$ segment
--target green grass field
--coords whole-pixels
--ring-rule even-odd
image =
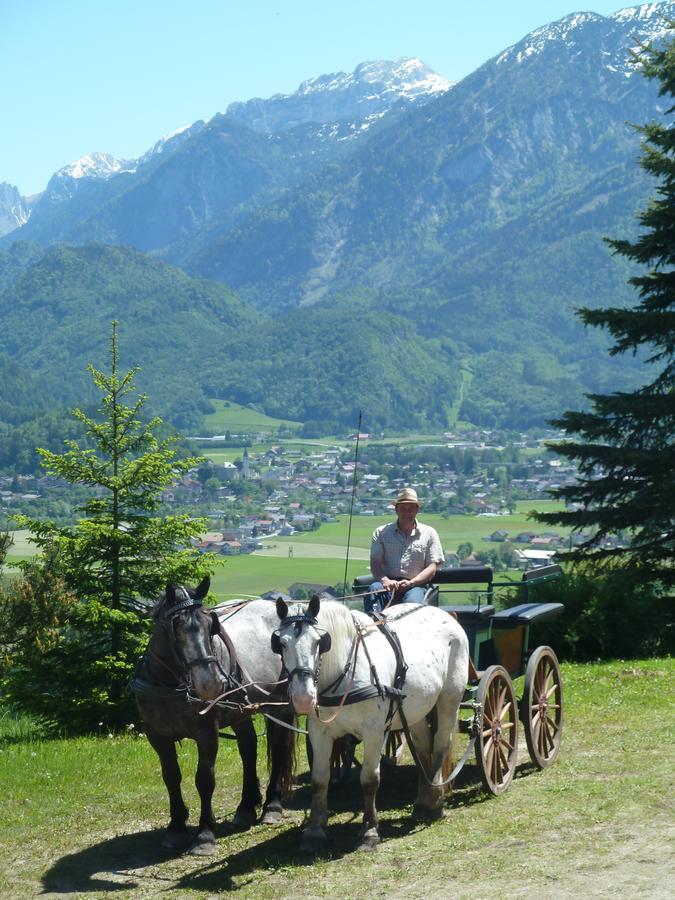
[[[348,517],[342,515],[336,522],[323,524],[318,530],[285,537],[276,536],[263,541],[265,549],[254,554],[226,557],[223,565],[216,568],[212,580],[212,591],[217,600],[256,595],[271,590],[287,591],[294,582],[307,582],[332,585],[343,584],[349,527]],[[482,539],[497,529],[505,530],[512,536],[525,529],[540,533],[546,530],[543,526],[528,521],[527,515],[534,503],[521,502],[515,515],[492,517],[423,515],[421,519],[437,529],[446,552],[456,551],[459,544],[469,540],[475,549],[497,546]],[[380,517],[357,516],[352,520],[347,581],[348,587],[355,576],[367,573],[371,536],[375,527],[394,516]],[[14,532],[15,543],[7,557],[8,566],[32,555],[33,547],[28,540],[28,532]],[[538,510],[552,509],[552,503],[540,500],[535,503]],[[289,547],[293,549],[293,557],[289,557]]]
[[[410,817],[417,776],[408,755],[401,766],[383,770],[378,800],[383,844],[372,854],[354,853],[362,801],[357,772],[330,794],[329,853],[311,864],[296,851],[311,799],[304,744],[301,740],[297,787],[287,802],[283,824],[236,832],[229,825],[239,797],[240,765],[233,742],[221,741],[214,805],[218,822],[216,856],[201,858],[161,850],[160,842],[167,819],[167,801],[156,756],[144,738],[131,734],[41,741],[31,723],[0,712],[0,787],[4,810],[0,825],[0,897],[68,896],[98,898],[191,898],[203,900],[234,891],[242,898],[452,897],[461,900],[481,898],[664,898],[671,896],[674,872],[672,803],[675,746],[672,711],[675,700],[675,663],[664,659],[562,666],[566,708],[561,754],[552,767],[540,773],[530,766],[521,734],[517,774],[507,793],[495,798],[482,793],[475,764],[471,759],[446,802],[446,818],[427,826]],[[192,825],[198,805],[193,781],[196,758],[193,742],[185,741],[177,748]],[[265,741],[259,741],[259,770],[265,778]]]
[[[215,406],[215,412],[204,416],[204,422],[203,427],[206,434],[222,434],[229,430],[230,432],[275,431],[282,425],[295,427],[302,423],[271,417],[259,412],[232,402],[215,399],[210,401]]]

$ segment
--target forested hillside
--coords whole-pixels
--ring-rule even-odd
[[[631,387],[639,377],[640,359],[610,359],[604,335],[584,330],[575,309],[633,302],[629,265],[612,255],[604,239],[635,236],[636,214],[654,186],[636,164],[640,143],[629,123],[660,117],[656,87],[643,77],[628,51],[642,40],[664,40],[674,1],[603,15],[577,13],[534,31],[448,90],[418,67],[425,101],[370,107],[354,120],[361,99],[391,91],[383,79],[372,89],[367,69],[313,80],[290,96],[250,102],[187,131],[113,176],[81,178],[59,172],[24,226],[5,236],[0,261],[0,365],[10,381],[16,363],[27,380],[12,396],[21,408],[33,376],[57,402],[81,401],[84,365],[100,359],[111,317],[119,319],[122,360],[143,365],[139,382],[162,413],[181,428],[197,429],[209,396],[257,405],[269,414],[305,421],[312,431],[354,426],[356,410],[364,410],[370,428],[449,427],[458,416],[479,425],[522,429],[543,424],[566,408],[584,403],[584,393]],[[377,78],[396,74],[394,96],[404,82],[393,64],[377,63]],[[78,244],[92,240],[135,245],[132,249]],[[66,241],[45,251],[20,239],[33,236],[42,244]],[[23,411],[7,410],[4,421],[25,419]]]

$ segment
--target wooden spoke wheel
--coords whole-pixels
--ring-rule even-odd
[[[528,750],[533,763],[540,769],[550,766],[555,760],[559,752],[563,725],[563,694],[561,676],[558,661],[555,653],[550,647],[540,646],[533,653],[528,662],[525,677],[524,692],[521,702],[521,718],[523,723]]]
[[[478,688],[477,700],[482,707],[476,745],[476,756],[482,782],[486,790],[496,795],[503,793],[509,786],[513,778],[517,761],[518,739],[518,707],[512,681],[507,671],[501,666],[495,665],[488,668],[482,676]]]

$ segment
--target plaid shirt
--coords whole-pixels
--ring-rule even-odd
[[[373,536],[370,555],[372,572],[375,564],[380,563],[384,570],[384,575],[395,580],[413,578],[431,563],[441,564],[445,560],[439,536],[435,529],[417,522],[409,537],[399,530],[397,521],[376,528]]]

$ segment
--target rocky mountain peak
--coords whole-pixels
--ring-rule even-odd
[[[635,66],[630,57],[629,51],[644,43],[660,40],[668,32],[667,21],[675,19],[675,0],[665,0],[665,2],[649,3],[623,9],[607,17],[591,12],[574,13],[534,30],[519,42],[503,51],[495,60],[497,66],[512,60],[522,64],[534,61],[543,54],[554,50],[557,45],[564,44],[566,48],[580,47],[592,41],[604,56],[604,66],[607,70],[629,76],[635,71]]]
[[[448,90],[453,85],[418,59],[403,58],[393,61],[370,61],[359,64],[351,73],[340,72],[320,75],[302,82],[293,94],[278,94],[266,99],[259,98],[230,104],[226,111],[226,116],[254,130],[265,133],[281,132],[308,123],[323,125],[339,122],[368,120],[380,116],[399,103],[420,103]]]

